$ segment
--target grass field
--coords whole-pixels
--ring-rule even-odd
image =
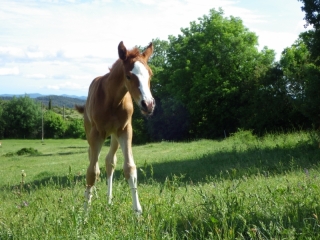
[[[106,179],[104,171],[104,157],[108,150],[108,144],[103,148],[100,161],[101,177],[97,185],[97,194],[94,198],[89,218],[83,214],[83,197],[85,182],[85,172],[88,164],[87,153],[87,144],[85,140],[45,140],[43,144],[38,140],[3,140],[0,149],[0,201],[0,239],[320,239],[320,153],[315,134],[304,132],[285,134],[270,134],[258,139],[247,131],[241,131],[222,141],[203,140],[180,143],[170,142],[153,143],[134,147],[133,151],[138,170],[139,185],[138,189],[143,212],[141,216],[134,215],[131,208],[131,193],[122,173],[123,158],[119,149],[113,192],[114,197],[113,205],[106,205]]]

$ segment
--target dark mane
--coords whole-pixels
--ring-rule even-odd
[[[139,60],[144,63],[148,71],[150,76],[153,76],[153,73],[151,69],[147,64],[148,63],[144,61],[139,49],[136,47],[132,48],[134,49],[128,50],[127,55],[127,60],[125,61],[129,61],[129,64],[132,65],[135,61]],[[112,66],[113,67],[109,67],[109,71],[111,72],[121,61],[119,58]]]
[[[134,48],[133,49],[128,51],[127,56],[127,58],[131,58],[134,59],[140,56],[141,54],[140,55],[140,50],[136,47]]]
[[[131,50],[128,50],[127,55],[127,60],[126,60],[128,63],[132,65],[134,61],[136,61],[141,55],[139,49],[136,47]],[[111,72],[112,70],[116,68],[116,66],[121,66],[118,64],[122,62],[120,58],[111,66],[113,67],[109,67],[109,71]]]

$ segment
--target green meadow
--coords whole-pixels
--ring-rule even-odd
[[[316,134],[312,132],[298,132],[286,134],[268,134],[263,137],[256,137],[248,131],[240,131],[225,140],[201,140],[185,142],[163,142],[134,146],[133,151],[138,170],[139,185],[138,190],[143,212],[139,217],[132,212],[130,189],[122,174],[123,157],[119,148],[113,190],[113,205],[107,205],[106,196],[106,182],[104,158],[110,145],[106,142],[102,150],[100,160],[101,174],[88,218],[83,211],[83,207],[86,169],[88,165],[87,150],[87,141],[78,139],[54,140],[3,140],[0,149],[0,239],[233,239],[320,239],[320,233],[320,151]]]

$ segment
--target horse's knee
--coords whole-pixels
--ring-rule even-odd
[[[116,165],[117,159],[116,155],[113,156],[108,154],[106,158],[106,162],[105,160],[106,166],[106,170],[107,176],[111,176],[114,171]]]
[[[125,165],[123,171],[124,169],[124,175],[127,180],[131,177],[135,177],[136,179],[137,175],[136,165]]]
[[[90,164],[89,167],[88,166],[86,177],[88,187],[89,186],[93,186],[96,180],[99,178],[100,174],[100,170],[98,166],[96,164],[93,168]]]

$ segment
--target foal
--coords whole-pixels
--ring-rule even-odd
[[[151,42],[142,54],[136,47],[132,50],[127,50],[122,41],[118,44],[118,51],[119,59],[115,62],[110,70],[106,75],[95,78],[90,85],[87,100],[84,106],[75,106],[79,113],[84,114],[84,125],[87,139],[89,146],[88,152],[90,164],[87,170],[86,179],[87,184],[85,192],[85,211],[91,203],[92,193],[95,182],[100,173],[98,160],[101,148],[106,138],[111,135],[111,141],[110,148],[105,160],[108,186],[107,195],[109,205],[112,200],[112,182],[114,170],[117,161],[116,152],[120,144],[124,157],[124,163],[123,168],[125,177],[128,182],[132,194],[133,208],[137,213],[141,213],[142,209],[138,198],[137,187],[137,172],[132,153],[132,122],[133,106],[132,97],[140,109],[143,115],[152,115],[155,106],[155,102],[150,90],[150,79],[152,75],[152,71],[146,63],[153,52],[153,46]]]

